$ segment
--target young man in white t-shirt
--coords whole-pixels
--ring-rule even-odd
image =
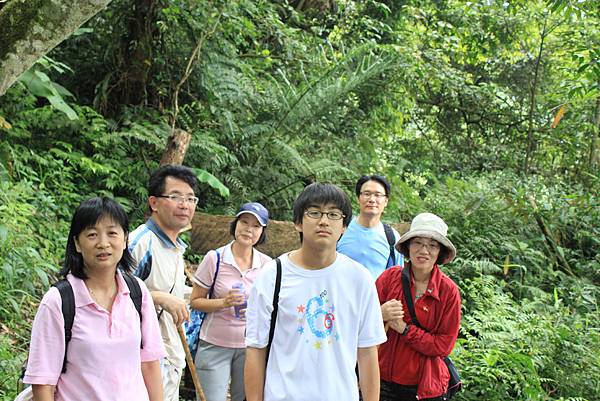
[[[336,251],[336,244],[351,219],[351,202],[342,190],[331,184],[313,183],[305,188],[293,204],[294,224],[301,237],[301,248],[280,256],[282,272],[276,323],[270,351],[267,350],[276,276],[276,264],[274,260],[264,266],[252,289],[247,308],[245,385],[247,401],[307,401],[330,400],[357,401],[359,397],[355,367],[358,361],[361,393],[365,401],[379,401],[379,375],[377,345],[387,341],[376,291],[368,272],[363,266]]]

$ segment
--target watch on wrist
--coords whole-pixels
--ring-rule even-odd
[[[406,325],[402,333],[400,334],[403,336],[404,336],[408,333],[409,327],[411,325],[407,324]]]

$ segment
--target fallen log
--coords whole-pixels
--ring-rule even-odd
[[[196,213],[192,222],[191,249],[195,253],[204,255],[209,251],[217,248],[226,244],[232,240],[229,230],[230,223],[235,217],[229,216],[212,215],[204,213]],[[300,244],[298,232],[296,231],[292,222],[286,221],[269,220],[266,243],[257,247],[258,250],[272,257],[276,257],[291,250],[299,248]],[[404,234],[410,227],[410,223],[397,223],[392,225],[400,234]]]

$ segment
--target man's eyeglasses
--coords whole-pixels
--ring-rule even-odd
[[[319,210],[308,210],[303,213],[310,218],[315,219],[321,219],[323,215],[326,215],[329,220],[339,220],[345,217],[346,217],[343,213],[335,211],[328,212],[324,212]]]
[[[364,198],[365,199],[371,199],[369,198],[374,197],[378,200],[382,200],[381,199],[387,196],[385,193],[376,192],[364,191],[362,192],[360,192],[360,196]]]
[[[160,198],[165,198],[179,204],[186,202],[186,203],[196,205],[200,199],[194,196],[185,196],[177,194],[172,194],[170,195],[158,195],[155,197]]]

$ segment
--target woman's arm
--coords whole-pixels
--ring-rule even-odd
[[[32,384],[33,400],[36,401],[54,401],[54,396],[56,385],[42,385]]]
[[[245,301],[245,295],[241,292],[237,290],[230,290],[225,298],[206,298],[210,289],[202,288],[194,282],[190,302],[191,309],[197,309],[204,312],[214,312],[223,309],[229,308],[236,305],[242,305]]]
[[[159,360],[143,362],[141,364],[141,370],[145,385],[146,386],[150,401],[163,401],[163,387]]]
[[[461,314],[461,302],[458,288],[455,286],[451,288],[452,293],[445,299],[443,309],[439,315],[442,320],[435,333],[431,333],[413,325],[411,325],[406,335],[402,337],[405,343],[416,351],[427,356],[437,356],[444,357],[450,354],[457,339],[460,326]]]

